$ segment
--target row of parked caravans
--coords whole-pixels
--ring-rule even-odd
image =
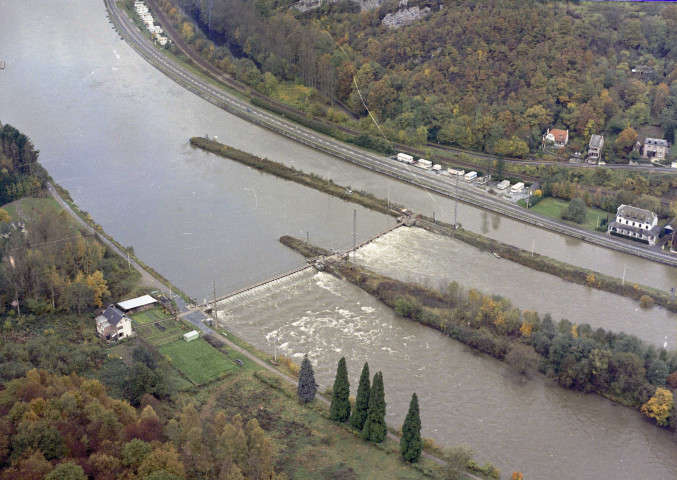
[[[134,7],[137,13],[146,26],[149,31],[153,36],[156,40],[156,42],[162,46],[166,45],[168,41],[167,37],[162,35],[163,31],[161,27],[154,24],[154,20],[148,8],[144,2],[140,0],[134,2]]]
[[[440,173],[442,169],[441,165],[433,163],[427,159],[421,158],[415,161],[413,156],[403,153],[398,153],[396,157],[397,160],[403,163],[416,166],[425,170],[431,170]],[[489,175],[485,177],[478,177],[478,173],[474,171],[466,172],[463,170],[448,168],[447,171],[451,176],[462,176],[466,182],[471,183],[477,181],[481,184],[487,183],[491,178]],[[514,194],[519,193],[526,187],[522,181],[510,186],[510,180],[503,180],[495,187],[500,190],[504,190],[510,187],[510,192]]]
[[[490,176],[484,177],[478,177],[477,172],[473,171],[467,172],[467,173],[463,170],[448,168],[447,171],[452,176],[460,176],[464,177],[464,180],[470,183],[478,180],[479,183],[482,184],[486,183],[491,177]],[[505,190],[510,186],[510,192],[514,194],[519,193],[525,188],[524,182],[519,182],[511,186],[509,180],[503,180],[497,184],[496,188],[500,190]]]
[[[407,164],[414,165],[419,168],[426,170],[431,170],[439,173],[442,169],[441,165],[435,164],[427,159],[421,158],[417,160],[414,160],[413,156],[403,153],[397,153],[396,159],[401,162]]]

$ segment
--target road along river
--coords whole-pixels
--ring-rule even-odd
[[[145,62],[110,28],[102,2],[82,0],[0,0],[0,56],[7,64],[0,74],[0,119],[26,132],[41,152],[41,160],[55,180],[70,191],[76,202],[123,245],[133,245],[137,256],[195,298],[211,297],[214,280],[218,296],[302,265],[305,260],[278,244],[278,236],[290,234],[331,249],[352,245],[352,212],[357,207],[188,147],[190,136],[208,134],[229,145],[368,191],[449,222],[453,221],[453,202],[318,153],[230,115],[181,88]],[[412,390],[420,395],[426,435],[448,443],[473,443],[483,460],[493,460],[508,473],[512,468],[526,471],[530,478],[645,478],[665,478],[674,473],[676,444],[667,433],[647,424],[638,414],[595,397],[577,395],[536,381],[525,384],[503,371],[499,363],[468,353],[465,348],[424,327],[406,324],[358,290],[319,275],[326,287],[313,287],[286,301],[258,295],[254,310],[245,309],[232,318],[253,317],[262,324],[250,331],[231,320],[230,325],[241,330],[247,340],[270,346],[264,335],[287,328],[290,353],[314,352],[321,384],[328,385],[340,353],[359,352],[348,359],[353,387],[363,361],[369,358],[373,371],[384,370],[391,424],[401,424]],[[666,289],[677,284],[675,269],[556,235],[461,204],[458,218],[466,228],[526,248],[551,256],[620,277],[627,264],[626,279]],[[394,220],[358,208],[357,242],[387,228]],[[540,285],[525,274],[523,288],[537,290]],[[308,328],[316,329],[301,342],[290,334],[301,336]],[[496,262],[474,254],[472,262]],[[344,328],[319,328],[323,325],[342,324]]]
[[[670,478],[677,469],[677,443],[673,435],[650,424],[638,413],[597,396],[568,391],[547,381],[539,374],[526,382],[495,359],[473,353],[463,345],[431,329],[397,316],[388,308],[361,290],[328,274],[307,270],[289,279],[284,279],[219,303],[219,320],[244,339],[271,353],[283,353],[299,362],[306,351],[314,364],[316,379],[323,390],[332,384],[339,358],[345,355],[354,396],[362,364],[368,360],[371,372],[383,371],[386,391],[387,421],[392,426],[402,425],[412,391],[419,395],[424,435],[448,446],[464,442],[476,448],[480,460],[490,460],[506,474],[519,469],[528,479],[630,478]]]

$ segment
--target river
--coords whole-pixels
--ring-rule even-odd
[[[545,380],[539,373],[526,381],[495,359],[472,353],[468,348],[436,331],[404,319],[363,291],[328,274],[307,270],[288,279],[283,279],[219,303],[219,321],[246,340],[271,353],[283,353],[299,362],[306,351],[314,365],[315,375],[321,391],[332,385],[339,357],[346,356],[352,396],[356,391],[360,371],[364,362],[369,361],[371,373],[383,371],[386,394],[388,424],[399,427],[404,420],[412,392],[418,393],[422,420],[422,434],[448,446],[464,442],[474,447],[481,461],[489,460],[502,470],[505,478],[514,470],[522,471],[528,479],[632,478],[671,478],[677,470],[676,443],[673,435],[648,423],[636,412],[599,397],[566,390]]]
[[[453,221],[453,202],[385,178],[301,146],[230,115],[181,88],[142,60],[111,28],[102,2],[79,0],[0,0],[0,57],[7,65],[0,73],[0,121],[10,123],[28,135],[41,152],[40,159],[55,180],[121,244],[134,246],[136,255],[190,295],[199,299],[211,296],[214,281],[218,296],[304,264],[303,258],[279,245],[276,238],[287,233],[333,249],[353,244],[353,210],[357,210],[357,241],[391,226],[394,220],[189,147],[188,140],[192,135],[207,135],[234,146],[374,193],[446,221]],[[290,353],[313,352],[322,384],[328,384],[339,354],[355,350],[349,361],[353,387],[362,362],[368,357],[373,371],[384,370],[391,424],[400,424],[412,391],[417,391],[421,399],[425,434],[445,443],[467,442],[477,448],[480,459],[494,461],[508,473],[512,467],[529,473],[529,478],[611,477],[616,478],[664,478],[676,472],[675,443],[668,434],[647,424],[638,414],[597,398],[566,392],[536,380],[525,384],[509,375],[493,360],[477,356],[437,333],[403,321],[355,289],[321,275],[309,292],[274,303],[263,296],[251,308],[268,321],[250,331],[231,322],[250,341],[264,345],[271,332],[282,331]],[[535,251],[620,277],[626,268],[626,279],[666,289],[677,283],[677,270],[556,235],[461,204],[458,217],[466,228],[530,249],[534,241]],[[524,289],[539,290],[539,277],[526,274],[519,276]],[[323,307],[313,290],[328,292],[326,285],[339,290]],[[491,269],[495,262],[492,257],[468,253],[474,262]],[[321,330],[315,310],[330,324],[344,325]],[[604,303],[598,291],[589,291],[586,301]],[[526,309],[530,302],[522,296],[514,303]],[[362,321],[373,327],[361,332]],[[409,276],[420,276],[413,267]]]
[[[497,294],[505,297],[523,310],[534,310],[541,314],[550,313],[556,321],[565,318],[576,324],[588,323],[594,328],[631,333],[657,346],[674,349],[677,342],[677,314],[662,308],[642,309],[637,301],[566,281],[555,276],[504,260],[498,260],[491,254],[454,239],[434,234],[423,229],[402,227],[358,249],[355,257],[357,262],[378,273],[405,281],[414,281],[437,289],[455,281],[467,288],[474,288],[489,294]]]

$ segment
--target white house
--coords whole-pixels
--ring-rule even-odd
[[[642,152],[642,157],[651,159],[662,160],[666,158],[669,151],[670,144],[667,140],[652,138],[647,137],[644,141]]]
[[[609,223],[607,234],[609,234],[631,238],[653,245],[656,243],[661,227],[657,225],[658,219],[657,215],[653,212],[628,205],[621,205],[618,208],[615,220]]]
[[[550,145],[559,148],[563,148],[568,143],[569,137],[568,130],[554,129],[547,129],[546,133],[544,134],[542,139],[542,143],[544,147]]]
[[[98,336],[108,342],[114,342],[120,339],[128,337],[132,335],[132,330],[131,319],[125,316],[123,312],[111,304],[102,314],[96,317],[96,332]]]

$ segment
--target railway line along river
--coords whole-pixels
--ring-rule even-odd
[[[0,53],[7,66],[0,73],[0,121],[14,125],[29,136],[41,153],[40,159],[57,183],[68,189],[77,203],[123,245],[133,245],[137,256],[190,295],[201,300],[212,295],[212,280],[219,296],[303,265],[304,259],[277,243],[280,235],[289,234],[330,249],[352,246],[353,209],[357,209],[357,242],[392,225],[395,220],[190,148],[190,136],[207,134],[227,144],[381,196],[446,221],[453,221],[453,203],[318,153],[230,115],[181,88],[141,59],[110,27],[103,3],[84,0],[0,0]],[[507,473],[518,468],[530,478],[670,478],[677,469],[677,444],[671,434],[648,424],[639,414],[599,398],[568,392],[537,379],[525,383],[506,372],[500,363],[474,354],[436,332],[404,321],[359,290],[320,273],[277,286],[286,298],[255,291],[252,300],[227,306],[225,321],[248,341],[273,351],[272,335],[277,335],[282,351],[297,355],[310,351],[323,387],[329,384],[339,356],[347,355],[353,389],[363,361],[368,360],[373,371],[384,371],[390,424],[401,425],[412,390],[419,394],[425,435],[444,443],[472,443],[480,459],[493,461]],[[625,265],[627,280],[668,290],[677,283],[676,269],[607,250],[511,221],[466,205],[459,205],[459,218],[465,228],[529,249],[534,245],[540,253],[620,277]],[[497,267],[495,258],[459,248],[455,255],[473,263],[476,272]],[[563,305],[540,305],[525,294],[512,302],[569,317]],[[539,291],[542,277],[518,272],[523,291]],[[606,302],[598,291],[577,296],[582,310]],[[398,242],[387,238],[371,247],[391,255]],[[401,275],[420,278],[418,266],[401,264]],[[660,341],[660,334],[650,333],[653,342]],[[490,284],[500,294],[505,286]]]

